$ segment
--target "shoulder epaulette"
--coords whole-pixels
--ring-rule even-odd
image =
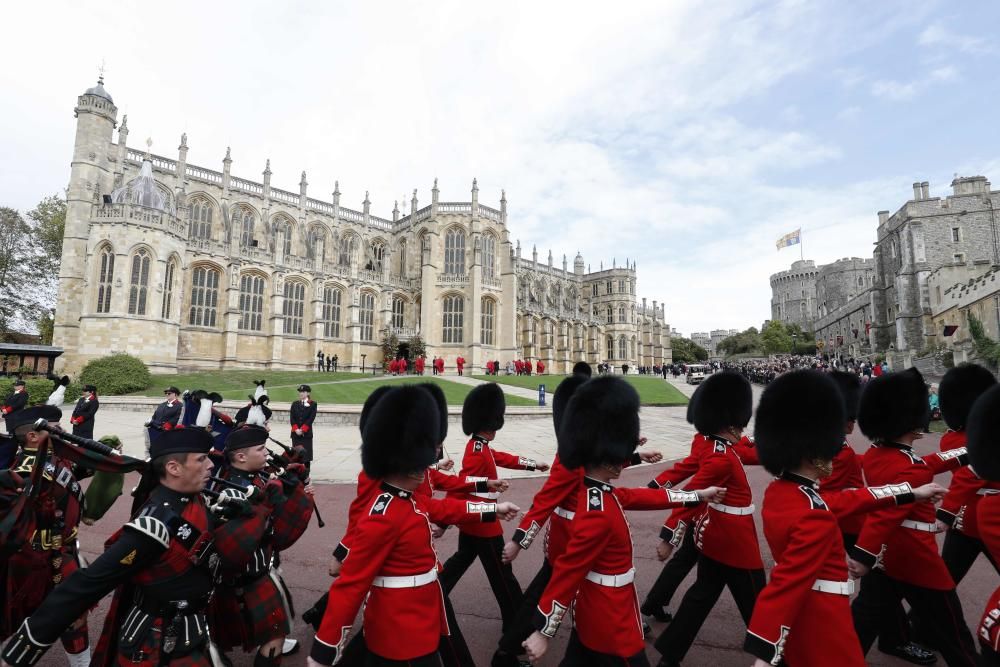
[[[604,507],[603,492],[598,488],[590,488],[588,491],[588,511],[603,511]]]
[[[714,453],[725,453],[727,448],[727,447],[724,443],[716,441],[714,447]]]
[[[386,514],[388,507],[393,499],[393,495],[389,493],[381,493],[375,500],[370,510],[369,515],[382,515]]]
[[[801,485],[797,488],[809,499],[811,509],[818,510],[828,510],[829,508],[818,492],[810,486]]]
[[[140,515],[131,521],[125,524],[125,527],[151,538],[165,548],[169,548],[170,542],[170,533],[165,523],[155,516],[149,515]]]

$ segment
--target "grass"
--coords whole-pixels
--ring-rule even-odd
[[[291,402],[298,399],[297,386],[302,383],[309,384],[312,389],[312,396],[319,404],[362,404],[373,390],[384,384],[394,385],[423,382],[432,382],[441,387],[450,406],[460,406],[472,387],[432,376],[401,378],[371,379],[372,375],[364,375],[357,373],[330,373],[285,371],[275,372],[247,371],[211,371],[209,372],[156,376],[152,387],[135,395],[160,396],[166,387],[173,385],[181,389],[204,389],[208,391],[218,391],[224,398],[241,401],[254,391],[254,380],[265,379],[269,396],[273,402]],[[538,405],[536,400],[508,395],[505,400],[509,406],[527,406]]]
[[[652,376],[629,375],[623,377],[639,392],[641,404],[648,406],[679,406],[686,405],[688,400],[681,392],[660,377]],[[494,376],[476,375],[475,378],[533,390],[537,390],[539,384],[545,384],[547,395],[554,393],[559,384],[568,376],[563,375],[521,376]]]

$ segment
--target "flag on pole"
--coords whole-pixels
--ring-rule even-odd
[[[801,243],[801,229],[798,229],[793,232],[791,232],[779,238],[776,243],[777,250],[780,251],[782,248]]]

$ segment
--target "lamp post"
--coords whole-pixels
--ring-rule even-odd
[[[795,353],[798,335],[796,333],[792,333],[791,335],[792,341],[792,345],[791,352],[794,356]]]
[[[361,368],[363,375],[365,372],[365,366],[366,354],[361,354],[362,362],[362,370]]]

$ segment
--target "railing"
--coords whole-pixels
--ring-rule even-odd
[[[502,282],[499,278],[483,276],[482,281],[483,285],[489,287],[498,289],[502,289]]]
[[[478,209],[480,216],[489,219],[499,222],[503,221],[499,210],[479,204]]]
[[[369,215],[370,226],[386,231],[391,231],[395,225],[392,221],[375,216]]]
[[[467,203],[451,202],[447,202],[443,203],[439,203],[437,206],[439,213],[472,213],[472,207],[471,202]]]
[[[439,273],[437,277],[437,282],[449,284],[468,284],[470,280],[468,274],[453,274]]]
[[[390,327],[390,332],[400,338],[411,338],[419,334],[419,329],[415,327]]]
[[[230,177],[230,188],[249,193],[263,195],[263,185],[255,183],[236,177]]]
[[[223,180],[223,174],[198,167],[190,166],[186,166],[185,173],[187,177],[212,183],[221,184]]]
[[[188,226],[187,222],[155,209],[131,204],[113,204],[109,205],[93,205],[91,215],[92,219],[111,223],[117,222],[162,229],[183,238],[187,237],[188,231]]]
[[[273,263],[273,254],[267,250],[257,247],[244,247],[246,246],[240,248],[240,254],[241,258],[261,262]]]
[[[289,203],[298,207],[300,196],[290,192],[274,188],[271,188],[270,192],[272,198]]]
[[[279,264],[287,267],[307,270],[311,270],[315,265],[315,259],[289,255],[285,255]]]
[[[430,217],[431,213],[431,206],[427,206],[423,208],[418,210],[413,216],[413,223],[421,221]]]
[[[333,204],[310,198],[307,198],[307,208],[332,215],[334,214],[334,208]]]
[[[358,278],[365,281],[372,282],[383,282],[382,278],[382,274],[380,272],[364,269],[358,271]]]
[[[159,169],[172,172],[176,172],[176,161],[160,156],[150,154],[149,158],[153,166]],[[146,153],[132,149],[127,149],[126,160],[141,164],[144,161]]]
[[[362,223],[364,222],[364,217],[363,213],[346,208],[341,207],[339,211],[339,217],[344,220],[353,222]]]
[[[334,276],[346,278],[350,278],[350,267],[341,265],[335,262],[324,262],[322,266],[322,272],[330,276]]]
[[[202,252],[217,255],[223,255],[228,254],[228,248],[225,244],[209,239],[189,239],[187,246],[197,252]]]

